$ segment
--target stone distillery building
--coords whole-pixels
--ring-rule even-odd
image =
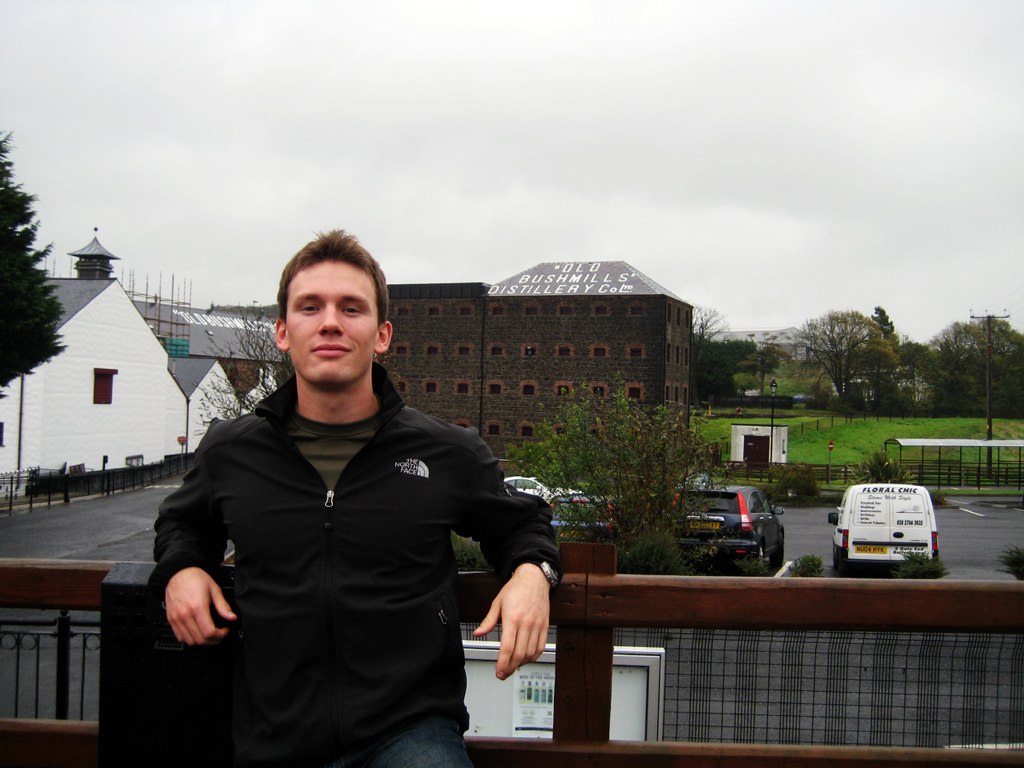
[[[554,417],[563,396],[582,386],[604,395],[620,380],[628,396],[648,405],[667,403],[688,404],[692,307],[623,261],[543,263],[494,285],[478,283],[395,284],[389,289],[394,336],[390,350],[382,359],[409,404],[444,420],[478,429],[499,458],[505,456],[508,446],[533,437],[536,422]]]

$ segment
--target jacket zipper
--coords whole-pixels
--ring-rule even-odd
[[[328,488],[324,504],[324,555],[325,559],[324,576],[324,585],[325,595],[324,606],[327,656],[328,660],[328,673],[332,679],[328,690],[330,717],[330,734],[335,744],[339,749],[343,741],[338,726],[340,722],[337,697],[337,686],[334,678],[338,675],[335,632],[334,628],[335,606],[330,597],[333,593],[333,570],[332,566],[333,536],[333,514],[335,491]]]

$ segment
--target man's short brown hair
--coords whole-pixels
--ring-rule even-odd
[[[388,320],[389,302],[389,294],[385,277],[380,265],[360,243],[356,237],[342,230],[332,230],[327,232],[318,233],[315,239],[306,244],[285,266],[281,276],[277,298],[279,318],[285,320],[287,312],[288,290],[291,282],[300,271],[325,261],[336,261],[351,264],[361,269],[370,277],[375,289],[378,325]]]

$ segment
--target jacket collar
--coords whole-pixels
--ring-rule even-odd
[[[257,405],[255,411],[258,415],[274,418],[283,423],[295,407],[297,399],[297,387],[294,375]],[[391,380],[385,368],[374,361],[372,371],[372,384],[374,393],[380,398],[381,406],[380,414],[384,422],[388,421],[404,407],[404,401]]]

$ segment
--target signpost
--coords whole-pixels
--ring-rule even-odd
[[[831,482],[831,460],[832,452],[834,448],[834,443],[831,439],[827,444],[828,450],[828,461],[826,478],[826,482]]]

